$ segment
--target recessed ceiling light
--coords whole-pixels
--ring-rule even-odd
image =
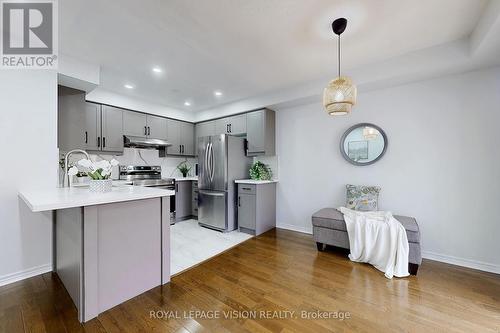
[[[159,67],[153,67],[152,70],[154,73],[161,73],[164,71]]]
[[[134,89],[135,87],[133,85],[129,84],[125,84],[124,87],[128,89]]]
[[[191,106],[191,103],[189,101],[185,101],[184,104],[186,106]]]
[[[214,91],[214,95],[217,97],[219,97],[223,95],[224,94],[220,91]]]

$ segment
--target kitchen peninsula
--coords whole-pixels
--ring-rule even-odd
[[[77,308],[80,322],[86,322],[101,313],[127,300],[155,287],[170,282],[170,235],[169,196],[174,195],[175,191],[133,186],[114,186],[111,192],[99,194],[92,193],[86,188],[60,188],[29,190],[20,191],[19,195],[33,212],[53,211],[53,268],[66,288]]]

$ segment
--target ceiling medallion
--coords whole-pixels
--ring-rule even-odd
[[[338,77],[330,82],[324,90],[323,97],[323,104],[327,113],[333,116],[338,115],[345,115],[350,114],[352,107],[356,102],[357,89],[350,78],[345,76],[341,76],[341,50],[340,35],[345,31],[347,24],[347,19],[343,18],[339,18],[332,22],[332,29],[335,34],[338,35]]]

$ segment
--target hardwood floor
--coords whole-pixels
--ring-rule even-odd
[[[462,332],[500,332],[500,276],[431,261],[424,261],[416,277],[389,280],[371,266],[349,262],[344,253],[328,250],[319,253],[310,235],[277,229],[250,240],[196,267],[173,278],[171,284],[153,289],[110,310],[84,325],[80,325],[72,302],[56,275],[49,273],[12,284],[0,288],[0,332],[176,332],[340,332],[344,331],[381,332],[430,332],[439,331]],[[335,316],[351,314],[349,319],[301,319],[302,310],[312,316],[319,313]],[[257,314],[257,318],[223,319],[233,311],[245,315]],[[294,318],[263,318],[263,314],[269,317],[290,314],[283,311],[295,311]],[[166,315],[178,317],[167,319],[156,319]],[[218,314],[223,318],[213,319],[207,317]],[[198,318],[189,318],[189,314],[195,315],[198,310]],[[151,310],[156,318],[151,317]]]

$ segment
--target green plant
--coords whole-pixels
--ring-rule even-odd
[[[184,176],[182,177],[186,177],[189,172],[190,171],[192,167],[187,165],[186,161],[182,161],[177,167],[177,168],[181,173]]]
[[[249,172],[251,179],[258,180],[271,180],[272,178],[272,172],[270,168],[265,164],[259,161],[256,161],[252,166],[249,171]]]

